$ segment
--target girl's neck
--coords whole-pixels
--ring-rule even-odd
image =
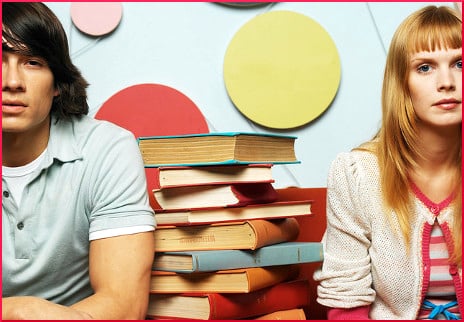
[[[411,179],[424,194],[431,200],[438,203],[449,197],[454,191],[457,183],[456,181],[459,177],[461,164],[460,161],[461,135],[456,130],[450,131],[430,131],[424,130],[420,132],[420,141],[417,152],[421,155],[416,158],[416,166],[409,170],[409,175]]]
[[[454,168],[456,167],[456,161],[459,157],[461,146],[461,126],[457,127],[444,129],[432,129],[425,127],[419,127],[419,134],[420,140],[417,145],[417,151],[420,155],[417,157],[416,161],[419,167],[425,170],[435,171],[439,169]]]

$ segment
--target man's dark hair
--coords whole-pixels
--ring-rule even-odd
[[[53,99],[51,112],[59,118],[66,119],[74,115],[79,116],[87,114],[89,110],[86,91],[88,84],[78,69],[71,61],[66,34],[61,23],[54,13],[44,4],[36,2],[2,2],[2,51],[7,52],[15,52],[22,55],[40,57],[46,60],[54,76],[55,87],[60,94]]]

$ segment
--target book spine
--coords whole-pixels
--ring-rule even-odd
[[[247,270],[248,279],[249,285],[248,289],[251,291],[262,289],[271,285],[294,279],[298,276],[300,269],[298,265],[283,265],[281,266],[274,266],[273,269],[267,270],[268,269],[256,270]]]
[[[300,230],[300,226],[296,218],[291,217],[287,218],[274,220],[253,220],[249,221],[252,228],[256,237],[256,243],[252,250],[257,249],[267,245],[270,245],[286,241],[291,241],[296,240],[299,234]]]

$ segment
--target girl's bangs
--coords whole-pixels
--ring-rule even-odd
[[[459,24],[448,21],[447,23],[443,22],[440,24],[431,22],[411,31],[412,35],[409,45],[410,52],[415,52],[428,51],[428,52],[445,49],[455,49],[462,48],[462,28],[460,22]]]

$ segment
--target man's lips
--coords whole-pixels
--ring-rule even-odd
[[[2,101],[2,112],[5,113],[17,113],[21,112],[27,107],[23,102],[17,101]]]

